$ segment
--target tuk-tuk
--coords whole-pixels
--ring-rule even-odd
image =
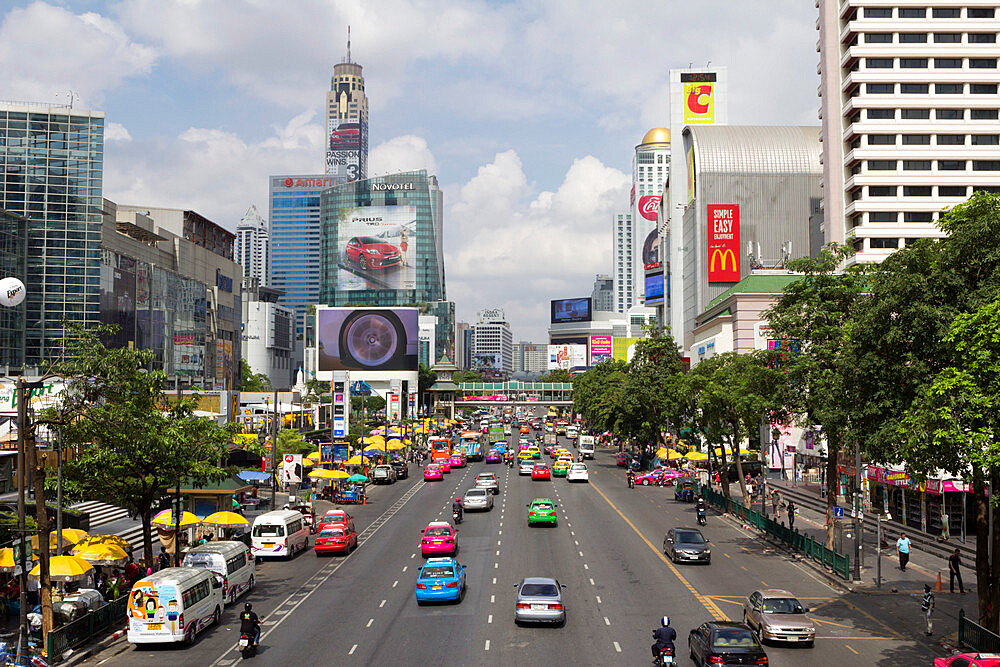
[[[685,479],[676,481],[675,492],[675,499],[684,502],[693,502],[694,500],[697,489],[697,484],[695,481],[688,479]]]

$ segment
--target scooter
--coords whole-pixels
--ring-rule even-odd
[[[243,660],[245,660],[255,656],[257,651],[257,647],[250,633],[241,633],[238,645]]]
[[[706,511],[704,507],[699,507],[697,510],[697,523],[702,526],[706,525],[707,521],[706,515]]]
[[[653,661],[653,664],[660,665],[674,665],[674,649],[671,647],[662,647],[659,652],[659,656]]]
[[[461,512],[457,510],[453,510],[453,518],[454,522],[456,525],[461,523],[462,521],[462,514]]]
[[[627,475],[627,479],[628,487],[631,489],[633,489],[635,485],[635,479],[634,475]]]

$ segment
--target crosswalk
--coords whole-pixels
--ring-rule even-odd
[[[90,534],[104,534],[106,531],[99,530],[101,526],[125,519],[129,519],[129,510],[112,504],[99,501],[87,501],[72,506],[73,509],[89,514],[90,518]],[[140,548],[142,544],[142,528],[141,523],[136,523],[128,528],[112,532],[129,542],[133,549]]]

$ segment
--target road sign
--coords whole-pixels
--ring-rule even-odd
[[[840,507],[835,507],[834,510],[834,517],[839,518],[840,518],[844,517],[844,508]]]

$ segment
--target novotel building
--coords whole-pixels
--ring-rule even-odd
[[[671,297],[680,301],[684,330],[671,332],[684,351],[691,349],[697,320],[713,301],[755,270],[782,268],[789,259],[816,254],[823,244],[821,201],[820,127],[772,126],[689,125],[682,130],[687,192],[679,231],[673,223],[671,233],[679,232],[680,266],[671,266],[672,271],[681,270],[680,290]]]

